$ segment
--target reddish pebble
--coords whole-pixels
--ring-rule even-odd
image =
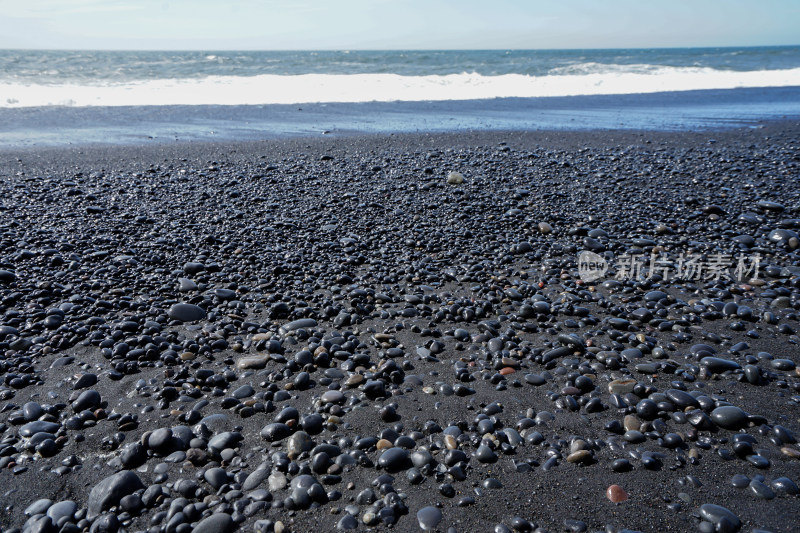
[[[628,495],[622,487],[618,485],[614,484],[607,488],[606,495],[611,502],[618,503],[624,501],[628,499]]]
[[[516,371],[512,368],[508,367],[505,367],[501,369],[499,373],[502,375],[506,375],[514,373]]]

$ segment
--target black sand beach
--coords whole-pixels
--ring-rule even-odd
[[[3,531],[420,531],[798,531],[800,469],[800,348],[800,122],[780,121],[720,132],[552,131],[371,135],[218,143],[171,143],[8,149],[0,152],[0,523]],[[596,281],[582,280],[577,258],[584,249],[606,258],[611,268]],[[658,272],[626,275],[620,263],[625,256],[662,258]],[[682,256],[708,266],[704,275],[675,278]],[[734,274],[740,256],[750,268],[757,253],[760,264],[738,280]],[[716,257],[725,271],[709,269]]]

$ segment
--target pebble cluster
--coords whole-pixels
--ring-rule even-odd
[[[643,134],[615,143],[599,133],[547,142],[546,137],[489,134],[458,144],[455,136],[360,139],[214,147],[169,155],[118,148],[112,152],[3,155],[0,166],[0,525],[5,532],[44,532],[418,531],[793,531],[800,522],[800,366],[800,217],[800,128],[688,135]],[[614,259],[626,254],[760,255],[760,271],[747,278],[671,279],[658,273],[637,279],[615,276]],[[581,278],[576,258],[583,249],[598,253],[613,265],[604,278],[588,283]]]

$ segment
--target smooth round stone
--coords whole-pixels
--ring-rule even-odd
[[[420,527],[424,530],[432,530],[436,528],[443,518],[442,512],[437,508],[433,506],[428,506],[421,509],[417,512],[417,518]]]
[[[749,364],[744,367],[744,373],[745,377],[749,383],[756,385],[761,384],[761,368],[756,365]]]
[[[192,322],[200,320],[206,317],[206,313],[205,310],[198,306],[193,304],[183,303],[176,303],[169,309],[168,314],[169,318],[183,322]]]
[[[741,368],[739,364],[734,361],[717,357],[707,356],[709,357],[703,357],[700,361],[700,365],[706,367],[711,373],[720,374],[727,371],[737,370],[737,369]]]
[[[30,437],[37,433],[46,433],[55,434],[61,426],[58,424],[53,422],[37,420],[26,424],[21,427],[18,432],[21,437]]]
[[[475,453],[475,457],[479,462],[484,463],[492,463],[497,461],[497,456],[492,449],[485,445],[480,445]]]
[[[464,496],[457,501],[457,506],[460,507],[466,507],[475,504],[476,500],[472,497],[470,496]]]
[[[783,446],[780,450],[783,455],[790,458],[795,459],[800,459],[800,450],[798,450],[789,446]]]
[[[657,374],[659,366],[658,363],[642,363],[635,366],[635,370],[638,372],[648,374]]]
[[[273,492],[281,490],[287,486],[288,482],[286,476],[282,473],[277,471],[273,471],[268,478],[268,486],[270,491]]]
[[[186,274],[191,275],[197,274],[205,270],[206,268],[204,264],[199,262],[188,262],[184,264],[183,270]]]
[[[134,513],[141,509],[143,505],[142,500],[140,496],[134,493],[121,498],[120,503],[120,508],[125,511],[130,513]]]
[[[290,485],[291,489],[309,489],[315,485],[318,485],[318,482],[315,477],[307,474],[302,474],[292,479]]]
[[[315,413],[303,417],[300,422],[302,428],[310,435],[314,435],[318,434],[322,432],[323,428],[324,421],[321,415]]]
[[[271,423],[263,428],[260,433],[263,438],[270,442],[273,442],[281,440],[292,434],[292,430],[287,424],[281,423]]]
[[[674,433],[666,433],[663,438],[664,446],[668,448],[675,448],[682,445],[683,441],[682,437],[678,434]]]
[[[294,459],[302,453],[311,450],[314,444],[310,436],[304,431],[299,431],[291,435],[287,442],[287,453],[290,459]]]
[[[251,473],[250,473],[242,484],[242,491],[248,492],[253,490],[260,486],[263,481],[268,478],[271,473],[271,469],[267,467],[260,467]]]
[[[727,520],[734,529],[733,530],[738,530],[741,526],[741,521],[733,512],[726,508],[715,504],[703,504],[700,508],[700,514],[703,519],[717,526],[724,520]]]
[[[456,185],[464,183],[464,178],[463,174],[453,171],[455,172],[450,172],[447,176],[447,183],[452,185]]]
[[[147,460],[147,452],[144,446],[137,442],[133,442],[124,447],[120,455],[120,459],[123,466],[127,469],[135,468],[142,465]]]
[[[787,495],[792,495],[792,496],[800,494],[800,488],[792,480],[787,477],[780,477],[773,480],[770,485],[773,490],[778,494]]]
[[[405,448],[394,447],[388,449],[382,453],[378,460],[378,466],[392,473],[404,470],[410,467],[411,463],[409,453]]]
[[[358,521],[355,517],[350,514],[346,514],[337,522],[337,529],[342,531],[353,530],[358,528]]]
[[[0,269],[0,283],[5,284],[9,284],[16,279],[16,275],[12,272],[5,270]]]
[[[712,421],[722,428],[734,430],[741,428],[747,425],[748,421],[748,414],[738,407],[734,406],[720,406],[712,411],[710,415]]]
[[[453,333],[454,338],[461,342],[465,342],[469,341],[470,337],[470,333],[466,329],[460,328],[456,328]]]
[[[482,487],[488,489],[498,489],[503,487],[502,482],[496,478],[486,478],[482,483]]]
[[[774,243],[780,243],[782,244],[787,242],[793,238],[798,238],[798,234],[793,231],[785,229],[773,229],[768,235],[768,239]]]
[[[690,347],[690,352],[695,355],[712,356],[716,353],[716,350],[711,346],[707,344],[699,343],[701,344],[695,344]]]
[[[285,324],[279,328],[279,333],[282,335],[300,329],[315,328],[317,325],[317,321],[313,319],[309,318],[305,318],[301,319],[298,319]]]
[[[223,300],[230,300],[234,299],[236,294],[234,290],[222,288],[216,288],[214,291],[214,295]]]
[[[105,478],[98,483],[91,489],[87,502],[88,511],[87,515],[89,519],[95,518],[102,512],[113,506],[118,505],[121,498],[145,487],[140,478],[133,472],[126,470]]]
[[[346,379],[344,383],[346,387],[356,387],[360,385],[365,381],[365,377],[361,374],[353,374]]]
[[[767,458],[760,455],[749,455],[745,457],[747,461],[757,468],[764,469],[768,468],[770,466],[770,462]]]
[[[665,392],[666,398],[682,410],[689,406],[696,407],[699,405],[696,399],[690,393],[677,389],[670,389]]]
[[[656,302],[668,297],[666,293],[662,291],[654,290],[656,291],[650,291],[645,294],[644,299],[647,302]]]
[[[94,385],[98,382],[98,378],[96,374],[92,373],[82,373],[76,381],[73,386],[73,390],[79,390]]]
[[[536,386],[540,386],[546,384],[546,379],[539,374],[535,374],[531,373],[524,376],[525,381],[530,384]]]
[[[44,411],[40,404],[36,402],[28,402],[24,404],[22,409],[23,415],[26,421],[35,421],[44,414]]]
[[[236,389],[232,394],[233,397],[239,399],[243,399],[251,396],[256,393],[254,389],[251,385],[247,384]]]
[[[732,241],[745,246],[749,248],[755,245],[755,239],[751,236],[746,234],[742,234],[734,237]]]
[[[153,431],[148,437],[147,444],[149,448],[157,451],[171,447],[173,433],[170,428],[160,428]]]
[[[429,464],[433,466],[436,462],[434,458],[430,452],[426,450],[418,450],[411,453],[410,456],[412,462],[414,466],[418,468],[422,468]]]
[[[634,388],[638,382],[632,379],[618,379],[610,382],[608,386],[609,393],[623,395],[632,392]]]
[[[267,355],[255,355],[253,356],[246,356],[239,359],[236,364],[237,368],[242,369],[262,369],[266,367],[266,365],[271,358]]]
[[[367,380],[362,389],[366,396],[370,399],[375,399],[385,397],[386,395],[385,383],[380,380]]]
[[[11,326],[0,325],[0,340],[1,340],[11,335],[19,335],[19,330]]]
[[[236,529],[236,525],[232,518],[228,513],[218,512],[204,519],[197,524],[192,531],[192,533],[230,533]]]
[[[732,477],[731,482],[732,486],[739,488],[743,488],[747,487],[750,483],[750,479],[745,475],[741,474],[737,474]]]
[[[641,431],[635,430],[628,430],[623,434],[623,438],[627,441],[635,444],[638,443],[644,442],[646,439],[645,435]]]
[[[46,499],[39,499],[32,503],[23,511],[26,516],[32,516],[38,514],[42,514],[46,512],[49,507],[53,504],[52,500]]]
[[[582,464],[586,464],[592,462],[592,453],[588,450],[579,450],[569,454],[566,459],[568,463]]]
[[[775,498],[775,492],[768,486],[762,482],[754,479],[749,483],[749,487],[752,494],[759,498],[770,500]]]
[[[188,292],[197,290],[198,288],[197,284],[193,281],[187,278],[182,277],[178,279],[179,285],[178,290],[181,292]]]
[[[242,439],[242,435],[238,432],[231,432],[227,431],[219,434],[213,437],[208,443],[208,449],[213,452],[219,453],[225,449],[234,448]]]
[[[796,365],[793,360],[787,359],[775,359],[770,362],[770,364],[774,369],[784,371],[790,371],[796,369]]]
[[[629,460],[624,458],[620,458],[615,460],[611,464],[611,469],[615,472],[626,472],[632,469],[632,466]]]
[[[652,420],[656,418],[658,414],[659,409],[657,403],[649,399],[644,399],[637,402],[636,409],[637,415],[641,418],[645,420]]]
[[[343,401],[345,397],[341,391],[335,390],[329,390],[322,394],[321,399],[322,403],[339,403]]]
[[[211,468],[205,471],[204,475],[204,479],[213,487],[216,492],[221,487],[228,482],[228,477],[227,472],[223,469],[218,467],[216,468]]]
[[[781,204],[776,202],[764,200],[760,200],[757,204],[759,208],[763,210],[775,212],[781,212],[786,208]]]
[[[82,392],[72,404],[73,410],[77,413],[86,410],[95,408],[101,405],[101,395],[97,391],[90,389]]]
[[[627,500],[629,496],[625,490],[619,485],[613,484],[608,487],[606,491],[606,495],[609,500],[614,503],[618,503]]]
[[[57,523],[62,517],[67,517],[71,522],[74,515],[78,508],[77,504],[74,501],[66,500],[54,504],[47,509],[47,515],[52,519],[53,523]]]

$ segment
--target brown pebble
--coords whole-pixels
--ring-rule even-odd
[[[626,415],[623,420],[623,425],[626,430],[634,430],[639,431],[641,428],[641,421],[634,415]]]
[[[800,451],[794,448],[787,446],[781,447],[781,451],[785,456],[796,459],[800,459]]]
[[[359,385],[364,382],[365,378],[362,374],[352,374],[345,382],[346,387],[355,387]]]
[[[572,463],[579,463],[583,464],[591,462],[592,456],[591,452],[588,450],[579,450],[573,453],[572,453],[567,456],[566,461]]]
[[[632,392],[634,387],[637,383],[637,381],[633,379],[617,379],[610,382],[608,388],[610,393],[615,394],[625,394],[629,392]]]
[[[624,489],[620,485],[613,484],[608,487],[606,491],[606,495],[609,500],[614,503],[618,503],[624,501],[628,499],[628,495]]]
[[[327,352],[328,350],[324,346],[320,346],[315,349],[314,354],[315,357]]]

